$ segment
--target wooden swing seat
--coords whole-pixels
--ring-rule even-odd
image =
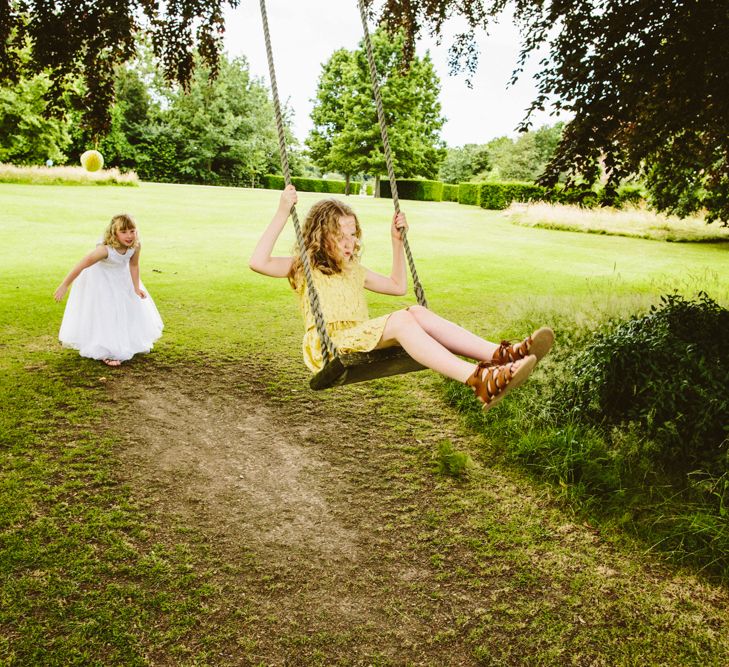
[[[339,355],[329,362],[316,374],[310,379],[310,387],[314,390],[321,390],[343,385],[371,380],[398,374],[424,370],[424,366],[414,360],[399,345],[367,352],[362,352]]]

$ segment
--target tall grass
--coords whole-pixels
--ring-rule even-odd
[[[642,207],[629,207],[621,210],[610,208],[587,209],[576,206],[540,202],[528,204],[520,203],[511,205],[504,214],[510,222],[521,226],[560,230],[633,237],[654,240],[678,242],[712,242],[729,241],[729,227],[710,225],[700,216],[683,219],[654,212]]]
[[[727,441],[720,431],[727,408],[725,393],[718,389],[722,368],[726,369],[726,354],[711,347],[722,344],[716,333],[708,343],[692,343],[701,339],[702,319],[692,311],[701,309],[694,303],[690,309],[677,298],[664,299],[662,309],[683,317],[679,322],[689,332],[688,344],[671,328],[669,340],[661,340],[661,313],[649,310],[636,299],[633,313],[625,313],[625,303],[607,305],[601,310],[603,321],[576,319],[553,311],[558,336],[554,352],[543,360],[529,383],[485,416],[464,385],[446,381],[443,391],[448,402],[463,413],[471,427],[485,434],[494,452],[527,469],[551,486],[553,493],[585,516],[605,526],[616,525],[644,542],[647,550],[661,552],[673,560],[699,569],[729,581],[729,473],[727,469]],[[601,366],[594,361],[607,342],[627,346],[629,351],[607,350],[599,360],[603,367],[615,370],[615,378],[634,391],[616,418],[609,418],[610,409],[618,410],[618,403],[598,377]],[[729,305],[729,294],[722,282],[696,279],[693,283],[694,292],[710,285],[719,301]],[[577,386],[580,371],[595,383],[595,387]],[[649,340],[635,340],[632,360],[628,346],[639,333]],[[627,317],[645,312],[640,330],[638,320]],[[716,378],[712,381],[703,378],[709,372]],[[591,328],[605,333],[596,337]],[[678,406],[668,409],[670,400]]]
[[[139,184],[138,176],[133,172],[122,173],[116,168],[107,169],[96,172],[89,172],[78,166],[18,166],[0,163],[0,183],[43,185],[108,185],[135,186]]]

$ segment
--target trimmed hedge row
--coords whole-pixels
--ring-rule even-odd
[[[526,182],[492,182],[445,184],[441,182],[421,179],[397,179],[398,197],[404,200],[435,201],[452,201],[467,205],[473,205],[492,210],[506,209],[514,201],[524,202],[539,201],[579,205],[587,207],[610,206],[620,207],[629,203],[638,204],[645,196],[643,189],[637,185],[625,185],[614,191],[609,192],[605,190],[595,191],[588,187],[577,186],[566,189],[560,185],[552,189]],[[299,191],[336,194],[344,194],[346,185],[344,181],[298,177],[293,177],[292,182]],[[279,175],[265,175],[262,180],[262,187],[269,189],[283,190],[285,180]],[[390,180],[383,178],[380,183],[381,197],[391,198]],[[361,188],[361,183],[352,181],[350,185],[350,194],[357,195]],[[366,188],[371,195],[371,184]]]
[[[550,201],[557,203],[574,204],[586,207],[603,206],[611,206],[619,208],[627,204],[637,205],[646,198],[646,193],[641,185],[628,184],[620,187],[614,191],[603,190],[596,191],[586,187],[575,187],[568,190],[559,185],[552,190]]]
[[[463,183],[459,185],[458,202],[464,204],[477,205],[490,210],[504,210],[514,201],[523,202],[543,201],[553,203],[574,204],[590,208],[597,206],[613,206],[619,208],[627,204],[638,204],[645,199],[645,193],[642,187],[637,185],[625,185],[612,192],[604,189],[597,191],[587,187],[574,187],[567,189],[560,185],[551,189],[531,183],[509,182],[484,182],[480,183]]]
[[[292,177],[291,181],[298,191],[337,194],[345,194],[346,182],[335,180],[307,178],[305,177]],[[262,180],[264,189],[284,190],[284,178],[280,175],[265,175]],[[352,181],[350,184],[350,194],[355,195],[359,194],[361,183]]]
[[[406,200],[435,201],[441,201],[443,193],[443,183],[439,181],[435,181],[418,179],[397,179],[396,184],[399,198]],[[383,179],[380,183],[380,193],[382,198],[391,198],[392,194],[389,179]]]
[[[512,201],[531,201],[548,199],[548,194],[545,188],[529,183],[462,183],[457,185],[445,184],[440,182],[417,179],[397,179],[398,196],[405,200],[438,201],[456,201],[462,204],[477,205],[490,209],[506,209]],[[381,197],[391,197],[391,190],[389,181],[383,179],[381,183]]]

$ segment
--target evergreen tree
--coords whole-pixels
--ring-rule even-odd
[[[267,90],[260,81],[250,76],[245,58],[230,60],[224,55],[219,64],[219,75],[213,79],[210,69],[201,63],[196,67],[188,91],[153,78],[145,58],[138,63],[136,68],[122,72],[117,81],[117,101],[112,116],[112,130],[102,144],[106,150],[119,132],[130,145],[131,165],[144,180],[254,185],[263,174],[279,171],[279,162],[272,107]],[[294,157],[292,168],[295,174],[296,161]]]

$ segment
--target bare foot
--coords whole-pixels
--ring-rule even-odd
[[[107,365],[113,367],[117,367],[121,365],[121,360],[111,359],[106,358],[108,359],[103,359],[103,362]]]

